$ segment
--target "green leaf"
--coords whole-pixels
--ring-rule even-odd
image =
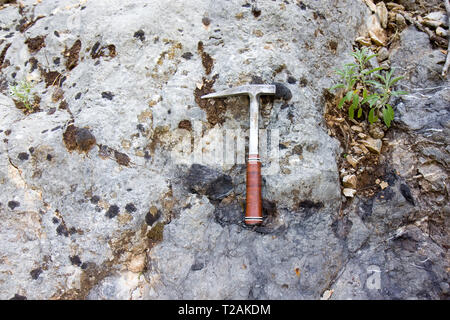
[[[367,70],[365,73],[365,75],[369,75],[375,72],[379,71],[383,69],[382,67],[378,67],[370,70]]]
[[[392,90],[391,95],[395,96],[406,95],[410,93],[406,91],[393,91]]]
[[[382,114],[383,112],[383,118],[384,122],[389,129],[392,119],[393,121],[392,114],[390,112],[388,106],[387,108],[383,108]]]
[[[357,117],[360,118],[362,115],[362,111],[363,111],[361,107],[358,109]]]
[[[377,54],[371,54],[373,55],[368,56],[365,58],[365,62],[366,62],[377,56]]]
[[[345,97],[345,101],[349,101],[351,100],[354,93],[353,91],[349,91],[345,96],[344,99]]]
[[[373,108],[369,111],[369,115],[368,119],[371,124],[375,123],[378,119],[378,117],[374,115],[375,108]]]
[[[404,78],[403,76],[398,76],[400,77],[397,77],[389,81],[389,87],[393,86],[395,83]]]
[[[340,88],[345,88],[345,85],[343,84],[337,84],[333,86],[328,90],[330,91]]]
[[[353,95],[353,100],[352,104],[349,109],[349,117],[350,119],[354,119],[354,110],[355,110],[359,103],[359,96],[356,94]]]
[[[340,100],[338,104],[338,108],[341,109],[345,101],[345,97],[344,97],[341,99]]]

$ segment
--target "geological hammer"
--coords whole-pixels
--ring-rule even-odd
[[[246,175],[246,202],[245,223],[249,225],[253,225],[262,223],[262,203],[261,188],[262,184],[261,171],[261,163],[258,150],[258,129],[259,107],[259,101],[260,95],[274,95],[276,92],[276,85],[244,85],[238,87],[232,88],[219,92],[212,93],[201,97],[202,99],[211,98],[221,98],[240,95],[248,95],[250,99],[250,122],[249,145],[249,151]]]

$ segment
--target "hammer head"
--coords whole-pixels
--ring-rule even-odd
[[[245,85],[232,88],[202,96],[201,99],[210,98],[219,98],[231,96],[244,95],[248,95],[252,97],[257,97],[260,95],[274,95],[276,91],[276,85],[256,85]]]

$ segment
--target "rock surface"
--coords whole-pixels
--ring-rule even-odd
[[[399,173],[390,175],[389,186],[372,199],[354,197],[347,216],[340,216],[342,194],[336,159],[340,154],[339,143],[328,135],[322,118],[328,89],[334,82],[333,68],[348,60],[354,41],[372,13],[361,1],[258,1],[258,14],[244,1],[97,1],[26,1],[22,11],[13,3],[0,10],[0,78],[0,184],[0,299],[23,297],[31,299],[332,299],[448,298],[448,278],[446,269],[448,217],[438,212],[448,201],[448,178],[435,177],[448,167],[448,82],[435,75],[444,54],[432,49],[427,36],[411,28],[402,32],[400,46],[391,58],[394,65],[409,71],[406,84],[418,90],[398,102],[396,122],[401,125],[392,159]],[[213,102],[199,99],[203,94],[250,82],[279,83],[280,96],[262,101],[260,127],[279,134],[262,143],[263,177],[263,226],[247,228],[242,221],[245,198],[245,162],[229,163],[213,154],[215,142],[224,140],[224,130],[242,130],[235,143],[245,145],[244,135],[248,127],[248,99],[235,97]],[[8,95],[8,84],[23,79],[35,81],[33,91],[40,97],[39,109],[25,115]],[[436,195],[427,212],[418,187],[406,181],[417,172],[408,171],[410,164],[420,165],[421,186]],[[422,139],[416,150],[402,150],[411,134]],[[25,41],[38,38],[40,45],[29,48]],[[419,96],[421,86],[439,87]],[[183,149],[187,140],[188,147],[182,157],[173,151]]]

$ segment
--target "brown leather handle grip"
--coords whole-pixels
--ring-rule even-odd
[[[247,166],[247,177],[246,192],[247,196],[246,202],[245,223],[249,225],[253,225],[262,223],[262,203],[261,188],[262,184],[261,171],[261,163],[258,155],[250,155],[249,160]]]

